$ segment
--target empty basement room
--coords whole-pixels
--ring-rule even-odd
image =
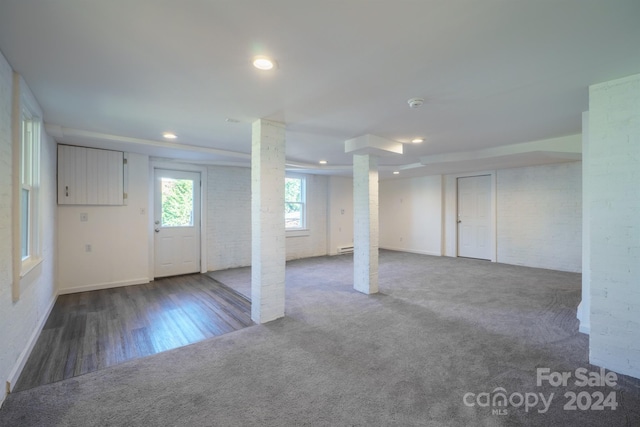
[[[294,2],[277,0],[155,2],[151,0],[97,2],[1,0],[0,5],[0,315],[0,426],[513,426],[640,426],[640,214],[640,3],[636,0],[507,1],[503,0]]]

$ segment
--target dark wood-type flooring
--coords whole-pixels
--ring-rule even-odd
[[[159,279],[147,284],[63,295],[59,296],[18,381],[14,390],[18,391],[76,376],[134,359],[154,354],[243,328],[253,324],[250,317],[250,301],[244,296],[206,275],[195,274]]]

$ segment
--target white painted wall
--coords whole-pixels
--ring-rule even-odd
[[[640,122],[640,74],[625,78],[591,86],[589,93],[589,148],[586,180],[588,188],[586,206],[590,219],[590,326],[590,362],[632,377],[640,378]]]
[[[353,179],[349,177],[331,176],[328,179],[328,193],[327,220],[328,234],[327,242],[327,254],[332,255],[337,254],[338,247],[344,246],[353,245],[354,222],[353,215]]]
[[[12,175],[13,171],[12,158],[12,69],[2,54],[0,54],[0,311],[3,319],[0,324],[0,404],[6,396],[5,382],[15,383],[34,343],[55,300],[56,295],[55,282],[55,241],[56,237],[55,178],[56,174],[55,157],[55,144],[52,139],[44,134],[41,148],[41,185],[40,192],[42,231],[41,237],[43,262],[22,279],[19,301],[13,302],[12,297],[12,231],[16,223],[12,219]]]
[[[442,255],[443,206],[442,189],[442,177],[439,175],[416,178],[380,181],[380,248],[439,256]]]
[[[581,272],[582,234],[582,195],[581,162],[572,162],[497,171],[497,261],[503,263],[574,272]]]
[[[128,153],[128,191],[127,206],[58,206],[58,285],[61,293],[68,293],[149,282],[149,254],[149,158],[145,155]],[[80,222],[80,213],[88,213],[88,221]],[[91,245],[91,252],[86,252],[86,245]]]

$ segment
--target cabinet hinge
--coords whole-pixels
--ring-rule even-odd
[[[128,197],[128,193],[123,193],[123,199],[127,199]]]
[[[128,160],[127,158],[123,158],[123,164],[126,165],[128,164]]]

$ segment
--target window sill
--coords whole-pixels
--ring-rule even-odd
[[[34,269],[43,262],[43,258],[42,257],[39,257],[35,258],[31,258],[28,260],[22,263],[20,274],[20,278],[24,278],[26,276]]]
[[[310,230],[308,229],[288,229],[290,230],[286,230],[286,237],[300,237],[309,236],[310,234]]]

